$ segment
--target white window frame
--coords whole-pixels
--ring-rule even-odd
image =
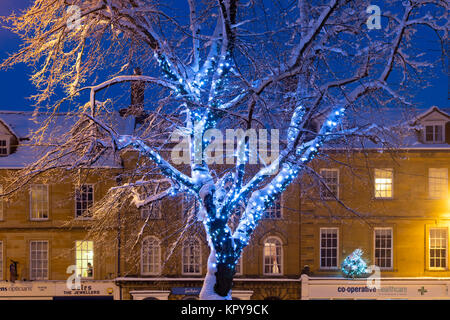
[[[320,197],[324,199],[325,200],[332,200],[339,199],[340,194],[340,190],[339,186],[340,182],[340,173],[338,168],[324,168],[320,169],[320,175],[324,181],[326,179],[323,175],[324,172],[337,172],[336,191],[335,197],[331,196],[329,197],[323,196],[323,192],[327,193],[329,192],[321,182],[320,185]],[[329,188],[328,184],[327,185]]]
[[[425,123],[423,127],[424,128],[423,133],[424,131],[424,137],[423,141],[427,144],[435,144],[444,143],[446,139],[445,134],[445,123],[443,122],[437,122],[435,123]],[[427,135],[426,131],[427,127],[432,127],[433,133],[433,140],[429,141],[427,141]],[[441,136],[442,140],[437,140],[436,137],[436,127],[441,127],[442,136],[441,134]]]
[[[0,141],[5,141],[6,143],[6,145],[4,146],[0,146],[0,149],[6,148],[6,154],[1,154],[0,152],[0,157],[5,156],[6,156],[10,155],[11,151],[10,148],[11,140],[11,136],[9,135],[0,135]]]
[[[47,240],[31,240],[29,243],[29,259],[30,265],[29,263],[30,280],[48,280],[49,278],[49,241]],[[34,271],[33,264],[33,247],[32,243],[45,243],[46,245],[46,256],[47,264],[46,273],[46,277],[33,277],[33,269]],[[43,268],[41,268],[37,270],[46,270]]]
[[[182,249],[182,261],[181,265],[182,271],[182,275],[201,275],[202,273],[202,248],[200,240],[196,237],[192,237],[192,238],[185,239],[183,242]],[[198,256],[199,254],[198,261],[198,272],[185,272],[185,253],[186,243],[189,241],[196,241],[198,245]],[[187,265],[189,266],[192,264],[190,263]]]
[[[151,203],[143,206],[140,209],[140,214],[142,219],[147,219],[148,215],[150,215],[149,220],[157,220],[162,218],[162,211],[161,213],[162,205],[161,200],[157,200],[157,201]],[[154,212],[155,213],[157,214],[155,216]]]
[[[377,199],[393,199],[394,197],[394,169],[392,168],[375,168],[374,173],[374,198]],[[391,172],[391,196],[377,196],[378,192],[377,191],[377,181],[376,183],[377,177],[377,172]],[[387,183],[382,183],[385,185],[387,185]],[[387,179],[385,178],[379,178],[382,179]]]
[[[319,242],[320,240],[319,249],[319,261],[320,269],[323,270],[335,270],[339,268],[340,257],[339,250],[340,245],[339,244],[340,237],[339,232],[340,231],[338,227],[321,227],[319,231]],[[334,266],[322,266],[322,234],[328,230],[336,230],[336,265]],[[326,259],[330,257],[324,257]],[[325,249],[328,248],[327,246]]]
[[[448,197],[448,168],[429,168],[428,171],[428,195],[429,199],[444,199]],[[438,189],[433,186],[433,182],[436,183],[435,179],[439,179],[440,178],[432,177],[431,174],[432,170],[441,170],[445,172],[443,180],[444,180],[442,184],[444,189],[441,195],[432,194],[432,190]]]
[[[4,262],[3,264],[4,259],[3,258],[4,255],[3,250],[4,252],[3,242],[4,241],[0,240],[0,281],[4,280],[3,278]]]
[[[147,236],[142,240],[141,251],[141,274],[144,275],[157,275],[161,274],[161,242],[157,237],[153,236]],[[144,254],[149,256],[150,257],[149,253],[145,251],[146,246],[143,244],[147,241],[155,241],[158,249],[158,251],[156,255],[156,260],[157,261],[152,264],[151,263],[145,264],[144,261]],[[150,266],[152,265],[157,266],[156,270],[152,272],[145,272],[144,270],[144,266],[146,265]]]
[[[91,186],[92,188],[92,206],[90,207],[93,207],[95,203],[95,191],[94,184],[93,184],[85,183],[87,184],[82,184],[78,186],[75,187],[75,219],[82,220],[89,220],[93,218],[88,216],[83,216],[86,211],[88,208],[85,209],[80,216],[78,215],[77,208],[77,192],[84,186]]]
[[[49,194],[49,185],[47,184],[32,184],[30,187],[30,213],[29,218],[30,216],[30,221],[44,221],[49,220],[50,213],[49,210],[49,201],[50,203]],[[42,187],[44,186],[46,190],[46,208],[42,208],[46,210],[47,216],[42,218],[38,217],[33,217],[33,187]]]
[[[264,212],[263,218],[266,219],[275,220],[279,220],[283,218],[282,209],[282,201],[281,196],[275,200],[271,206],[267,207],[265,211]],[[277,213],[279,213],[279,217],[278,218]]]
[[[79,270],[81,274],[81,278],[84,279],[94,279],[95,277],[95,270],[96,266],[95,261],[95,245],[94,241],[90,240],[76,240],[75,243],[75,264],[77,267],[77,271]],[[91,277],[87,276],[83,276],[83,267],[79,268],[78,263],[79,260],[81,261],[86,260],[89,262],[89,259],[83,259],[77,259],[77,253],[79,245],[78,246],[79,242],[81,245],[85,242],[91,242],[92,244],[92,275]],[[82,252],[84,251],[89,252],[89,250],[79,250]]]
[[[428,269],[431,270],[437,270],[441,271],[444,270],[448,270],[448,227],[430,227],[428,230]],[[444,241],[445,243],[445,267],[431,267],[431,248],[432,250],[431,243],[431,231],[436,229],[445,230],[445,234],[446,236]],[[443,247],[434,247],[434,249],[438,249]]]
[[[263,245],[263,275],[277,276],[281,276],[285,273],[283,271],[284,265],[284,257],[283,242],[279,237],[275,236],[269,236],[264,240]],[[280,271],[279,273],[267,272],[266,271],[266,256],[265,252],[266,244],[269,240],[273,240],[272,239],[277,241],[279,242],[281,254],[280,255],[280,263],[279,267]],[[275,246],[275,256],[276,254],[276,247],[278,246]]]
[[[377,248],[376,245],[376,241],[377,231],[384,231],[388,230],[390,231],[391,239],[391,244],[390,248],[384,247],[379,249],[382,250],[390,249],[390,258],[389,256],[390,262],[391,267],[382,267],[378,265],[377,265],[380,269],[381,270],[393,270],[394,262],[394,252],[393,254],[394,248],[394,239],[393,228],[391,227],[376,227],[375,229],[374,227],[373,238],[373,260],[375,265],[376,263],[376,252]]]

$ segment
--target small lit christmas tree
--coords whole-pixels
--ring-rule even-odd
[[[345,276],[347,277],[356,278],[354,277],[359,277],[364,274],[367,273],[367,266],[366,262],[362,259],[363,251],[360,249],[356,249],[353,253],[345,258],[341,265],[341,269]]]

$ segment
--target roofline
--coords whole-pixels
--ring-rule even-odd
[[[450,114],[448,114],[442,110],[438,107],[437,106],[433,106],[421,114],[416,117],[416,120],[419,120],[423,118],[432,112],[435,111],[442,114],[443,115],[449,118],[450,118]]]

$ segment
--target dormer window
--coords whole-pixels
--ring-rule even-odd
[[[6,156],[10,154],[10,136],[0,136],[0,156]]]
[[[444,126],[442,125],[426,125],[425,128],[425,142],[428,143],[443,143],[444,139]]]

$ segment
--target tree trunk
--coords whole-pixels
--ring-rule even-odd
[[[220,278],[222,274],[217,272],[218,270],[216,262],[215,250],[212,248],[210,248],[210,254],[208,260],[207,269],[207,273],[199,296],[201,300],[231,300],[231,288],[228,292],[226,296],[222,296],[217,293],[215,288],[217,288],[217,284],[218,282],[216,278],[218,274]]]

